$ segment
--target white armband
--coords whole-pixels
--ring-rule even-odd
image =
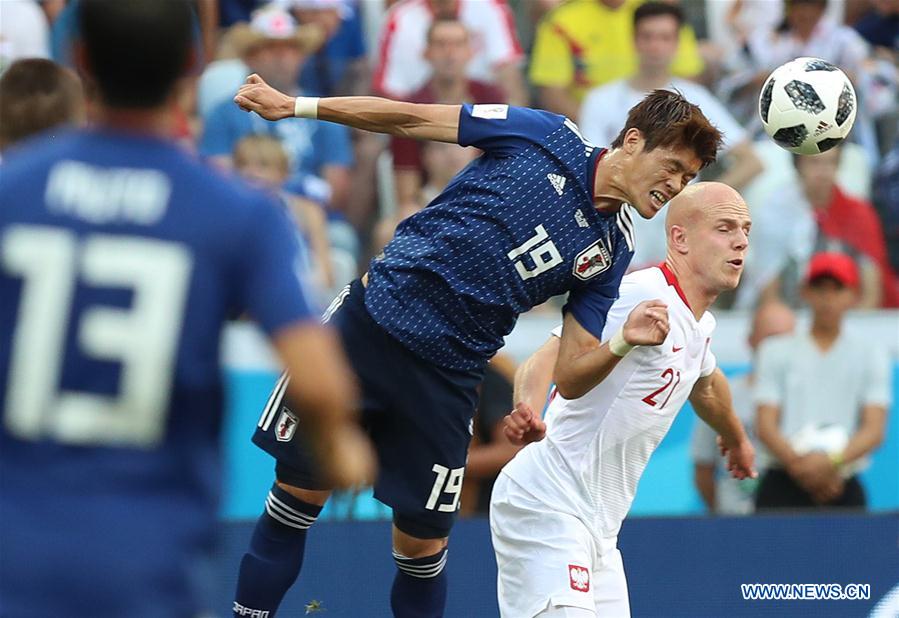
[[[318,111],[319,97],[309,97],[297,96],[295,100],[294,117],[318,119]]]
[[[608,343],[609,350],[614,356],[623,357],[635,347],[632,345],[626,342],[623,336],[623,328],[619,328],[611,338]]]

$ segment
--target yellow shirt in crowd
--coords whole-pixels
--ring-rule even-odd
[[[567,87],[575,98],[580,102],[589,89],[614,80],[628,77],[636,72],[638,62],[633,42],[633,13],[644,0],[629,0],[617,10],[611,10],[599,0],[570,0],[548,14],[538,26],[531,59],[530,78],[536,86]],[[694,32],[688,24],[681,28],[678,52],[672,68],[675,76],[692,77],[701,73],[703,67]]]

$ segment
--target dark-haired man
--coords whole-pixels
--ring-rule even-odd
[[[553,113],[504,105],[438,105],[405,103],[372,97],[293,99],[273,89],[253,75],[234,99],[240,106],[273,120],[303,115],[379,132],[477,147],[485,152],[457,175],[429,206],[403,221],[382,254],[372,261],[367,276],[349,286],[329,310],[364,388],[364,415],[378,449],[381,469],[374,496],[394,508],[394,557],[398,567],[390,600],[396,616],[442,616],[446,593],[445,566],[447,538],[458,508],[477,387],[484,370],[521,313],[555,295],[570,292],[562,339],[572,352],[560,366],[560,380],[577,389],[612,360],[600,337],[606,314],[633,253],[633,210],[650,219],[714,158],[722,137],[697,108],[673,92],[657,91],[633,108],[612,150],[598,148],[583,139],[574,122]],[[268,505],[242,564],[237,602],[255,610],[272,611],[298,574],[306,531],[329,495],[329,488],[297,453],[297,444],[277,440],[276,403],[264,414],[254,440],[278,459],[276,491],[282,504]]]
[[[617,135],[629,109],[636,104],[649,92],[658,88],[677,90],[690,102],[696,104],[724,136],[722,156],[726,163],[726,171],[716,180],[740,190],[763,170],[762,163],[755,154],[749,135],[712,93],[702,86],[692,81],[674,76],[672,68],[678,52],[684,19],[681,8],[669,2],[651,1],[637,7],[633,15],[633,43],[638,61],[637,72],[632,76],[602,85],[588,92],[580,109],[579,125],[586,138],[597,143],[609,143]],[[641,268],[656,264],[665,258],[666,250],[664,223],[660,217],[649,221],[638,221],[636,226],[640,240],[633,262],[634,267]]]
[[[226,316],[249,313],[263,326],[294,377],[290,393],[299,402],[293,414],[314,433],[319,461],[339,486],[364,482],[373,465],[366,439],[352,420],[353,379],[332,333],[321,325],[296,268],[301,248],[283,211],[265,196],[205,168],[171,141],[171,110],[177,82],[192,66],[192,13],[187,0],[82,0],[79,4],[81,40],[76,54],[82,72],[96,86],[95,128],[58,134],[27,144],[4,164],[0,178],[0,522],[0,614],[7,616],[126,617],[197,616],[210,607],[202,592],[215,526],[220,480],[218,451],[222,401],[218,343]]]

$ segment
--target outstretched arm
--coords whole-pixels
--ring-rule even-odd
[[[413,138],[452,143],[457,143],[461,105],[419,104],[395,101],[378,97],[362,96],[316,98],[308,97],[291,97],[271,87],[254,73],[249,76],[234,98],[234,102],[247,112],[252,111],[269,120],[277,121],[298,115],[337,123],[369,131]]]

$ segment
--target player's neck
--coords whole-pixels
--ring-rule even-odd
[[[667,70],[658,70],[642,69],[629,80],[629,85],[635,90],[642,92],[646,92],[667,87],[671,80],[671,73]]]
[[[817,347],[823,351],[827,351],[835,342],[838,338],[840,334],[840,323],[825,322],[820,320],[813,319],[811,330],[811,336]]]
[[[96,106],[95,113],[95,123],[99,126],[119,131],[149,135],[164,138],[172,138],[174,125],[169,103],[159,107],[146,109],[130,108],[113,108],[101,103]]]
[[[688,266],[670,258],[665,260],[668,268],[674,276],[685,299],[694,317],[698,321],[711,306],[719,296],[719,292],[702,287],[700,278],[689,271]]]
[[[623,188],[626,186],[623,160],[626,155],[622,150],[615,148],[605,153],[597,165],[594,183],[594,207],[601,211],[613,211],[618,209],[623,203],[627,202],[627,195]]]

